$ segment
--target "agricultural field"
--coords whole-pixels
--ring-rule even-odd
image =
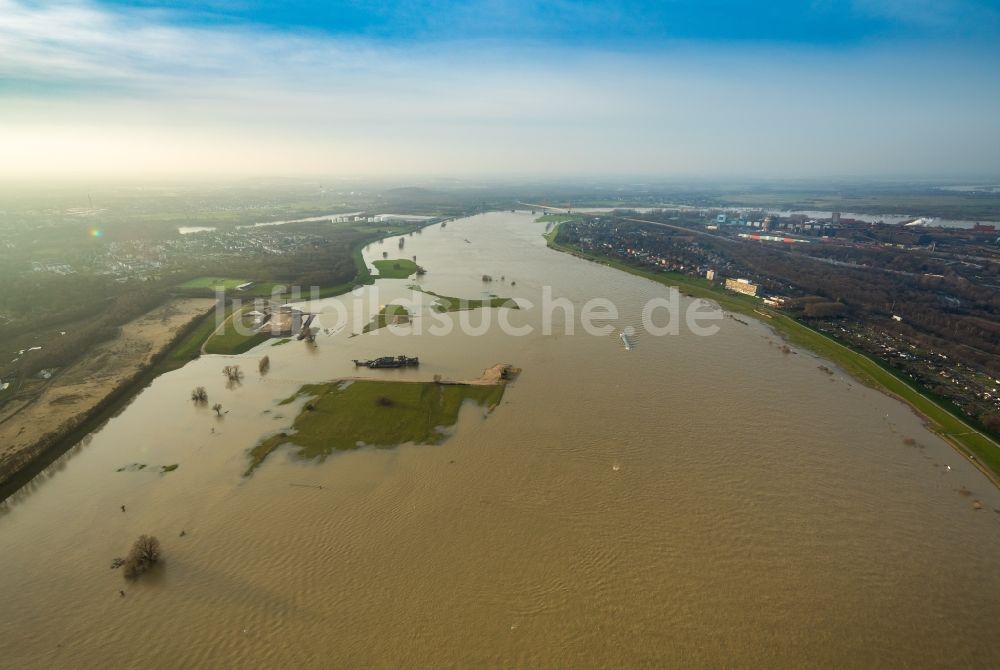
[[[239,286],[247,283],[248,279],[240,279],[221,277],[213,277],[208,276],[204,277],[198,277],[179,284],[178,287],[184,289],[199,289],[203,288],[210,289],[216,289],[220,287],[226,290],[234,290]]]

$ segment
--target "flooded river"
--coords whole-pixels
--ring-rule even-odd
[[[804,351],[782,352],[780,340],[763,324],[723,318],[715,336],[635,334],[633,350],[625,352],[617,329],[640,326],[640,309],[652,297],[668,295],[663,286],[547,249],[535,218],[525,213],[493,213],[438,225],[406,238],[402,252],[393,238],[367,248],[367,259],[415,255],[428,272],[419,283],[438,294],[477,298],[485,291],[539,305],[544,285],[579,309],[592,296],[608,297],[621,313],[608,336],[565,335],[559,315],[550,336],[542,333],[539,308],[507,312],[511,325],[533,327],[528,336],[507,335],[494,322],[482,336],[413,334],[417,322],[352,337],[365,320],[337,329],[331,305],[351,295],[310,305],[323,329],[315,349],[295,341],[233,357],[206,356],[153,382],[123,411],[0,507],[0,666],[7,667],[580,667],[999,667],[998,622],[1000,615],[1000,495],[983,476],[927,430],[906,406],[857,384]],[[495,362],[524,368],[492,415],[468,406],[445,444],[337,453],[322,463],[297,461],[281,450],[246,479],[247,451],[261,436],[290,425],[296,408],[276,404],[303,384],[357,373],[350,359],[404,353],[422,359],[418,370],[370,372],[381,378],[473,378]],[[155,533],[163,544],[165,564],[134,584],[108,566],[140,533]],[[406,280],[386,280],[361,292],[378,291],[376,303],[412,295]],[[200,384],[225,409],[222,418],[189,402],[190,390]],[[220,369],[235,361],[248,371],[242,385],[228,389]],[[261,379],[255,363],[268,352],[272,371]],[[476,326],[484,312],[466,314]]]

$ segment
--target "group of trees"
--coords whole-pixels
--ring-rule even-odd
[[[846,311],[846,307],[843,303],[827,301],[820,299],[809,300],[804,302],[803,311],[803,315],[808,318],[834,318],[843,316]]]
[[[227,365],[223,367],[222,372],[229,382],[240,382],[244,375],[239,365]]]
[[[207,405],[208,401],[208,395],[206,389],[203,387],[199,386],[192,391],[191,396],[192,401],[199,405]],[[217,402],[212,407],[218,416],[222,416],[222,404]]]
[[[228,384],[237,384],[242,381],[244,374],[239,365],[227,365],[223,367],[222,372],[226,378]],[[194,403],[201,405],[207,405],[208,401],[208,393],[204,386],[199,386],[191,391],[191,398]],[[267,373],[270,368],[270,359],[267,354],[259,360],[259,371],[262,375]],[[211,408],[216,412],[217,416],[221,416],[223,407],[221,403],[215,403]]]

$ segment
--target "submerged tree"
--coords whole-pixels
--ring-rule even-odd
[[[199,386],[192,391],[191,395],[191,399],[195,402],[199,404],[203,404],[207,403],[208,397],[206,389],[203,387]]]
[[[228,365],[223,368],[222,372],[230,382],[239,382],[243,376],[242,370],[241,372],[239,365]]]
[[[270,367],[270,363],[269,356],[265,355],[259,362],[259,370],[260,374],[264,375],[268,372]]]
[[[159,561],[161,556],[161,548],[159,540],[154,536],[141,535],[134,543],[124,563],[124,573],[126,578],[133,579],[149,569]]]
[[[212,408],[212,409],[218,414],[216,415],[221,417],[222,413],[222,407],[223,407],[221,403],[215,403]]]

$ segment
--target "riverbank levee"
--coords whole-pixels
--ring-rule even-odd
[[[421,444],[438,444],[448,436],[446,430],[456,423],[461,407],[468,401],[491,411],[501,400],[507,380],[513,370],[510,366],[498,365],[487,370],[480,379],[468,382],[430,381],[390,381],[362,378],[341,379],[326,383],[306,385],[278,405],[289,405],[301,399],[304,404],[292,426],[264,440],[250,451],[250,464],[245,474],[250,475],[270,453],[283,446],[296,447],[295,456],[300,459],[321,459],[334,452],[355,449],[366,446],[391,447],[406,443]]]
[[[6,408],[0,419],[0,486],[5,483],[24,467],[53,447],[68,433],[87,421],[95,412],[99,412],[113,395],[126,391],[167,350],[173,345],[179,333],[185,333],[192,323],[201,318],[214,307],[216,301],[209,299],[178,299],[170,302],[124,325],[118,337],[97,346],[80,360],[56,374],[43,390],[24,404]]]
[[[768,324],[793,343],[837,364],[843,370],[862,383],[904,401],[925,420],[928,428],[943,438],[978,468],[996,485],[1000,488],[1000,444],[930,398],[910,383],[873,359],[842,344],[779,311],[765,307],[760,299],[727,291],[703,279],[671,272],[655,272],[617,260],[589,253],[573,246],[557,242],[559,226],[578,217],[569,215],[545,215],[538,220],[555,223],[544,236],[550,248],[592,261],[678,289],[690,296],[713,300],[725,309],[755,318],[765,316]]]

